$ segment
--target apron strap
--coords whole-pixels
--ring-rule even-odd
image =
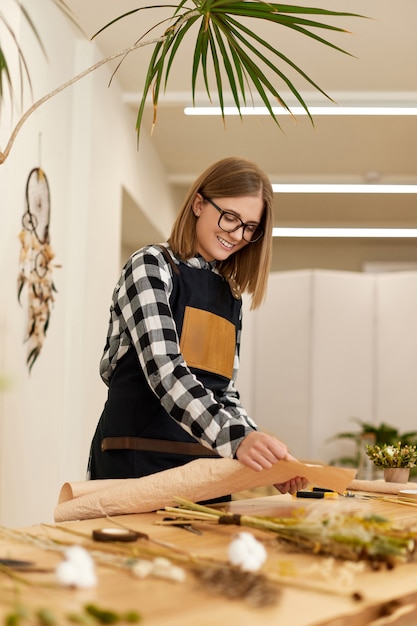
[[[218,454],[199,443],[192,443],[177,441],[164,440],[136,437],[120,436],[122,437],[107,437],[102,439],[101,446],[102,452],[110,450],[128,450],[145,451],[204,457],[219,457]]]

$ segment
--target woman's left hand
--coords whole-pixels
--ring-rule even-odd
[[[284,483],[274,484],[274,486],[280,493],[284,494],[288,493],[293,494],[300,490],[304,489],[308,486],[309,482],[306,478],[297,476]]]
[[[273,485],[280,493],[284,494],[288,493],[293,494],[300,490],[307,488],[309,481],[304,477],[297,476],[284,483],[278,483]],[[291,460],[296,461],[296,458],[290,454],[287,455],[287,460]]]

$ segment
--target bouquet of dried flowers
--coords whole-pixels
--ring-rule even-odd
[[[259,516],[239,515],[196,504],[180,498],[174,498],[178,507],[165,507],[165,511],[174,519],[168,523],[173,524],[176,517],[181,525],[185,520],[191,524],[199,523],[229,524],[254,528],[274,533],[278,539],[313,554],[320,554],[350,561],[366,561],[376,568],[380,563],[392,568],[398,562],[408,562],[413,560],[417,545],[417,535],[414,529],[399,528],[392,521],[367,511],[358,512],[352,509],[345,503],[329,508],[322,507],[317,511],[298,510],[294,516],[276,518]]]
[[[403,444],[399,441],[393,444],[371,445],[366,446],[366,452],[368,456],[376,466],[384,468],[411,468],[417,465],[417,445],[411,445]]]

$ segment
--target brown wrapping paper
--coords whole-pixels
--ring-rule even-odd
[[[400,483],[386,482],[383,480],[364,480],[354,479],[347,487],[348,490],[361,491],[373,493],[390,494],[397,495],[400,490],[417,490],[417,482]]]
[[[173,497],[177,496],[192,501],[199,501],[219,498],[225,495],[253,488],[285,482],[296,476],[302,476],[308,479],[311,485],[323,487],[339,492],[343,492],[356,475],[356,470],[312,464],[306,464],[295,461],[279,461],[272,468],[258,472],[246,467],[236,460],[224,458],[220,459],[201,458],[193,461],[185,465],[140,478],[99,480],[69,483],[63,485],[55,512],[55,522],[96,518],[108,515],[117,515],[150,512],[173,504]]]

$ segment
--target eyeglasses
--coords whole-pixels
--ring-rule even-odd
[[[247,224],[242,221],[241,218],[233,213],[222,210],[214,201],[200,192],[205,201],[209,202],[220,214],[218,225],[223,231],[229,233],[234,232],[242,228],[242,236],[245,241],[249,243],[254,243],[260,240],[264,233],[263,229],[259,226],[255,224]]]

